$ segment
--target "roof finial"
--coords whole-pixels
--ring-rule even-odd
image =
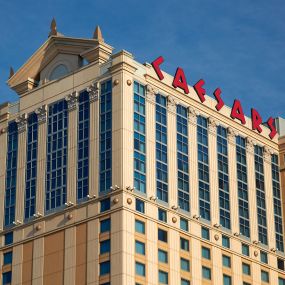
[[[53,18],[50,26],[50,30],[49,37],[52,36],[57,36],[58,32],[57,34],[57,27],[55,18]]]
[[[15,73],[13,67],[10,67],[10,69],[9,80]]]
[[[99,26],[96,26],[96,28],[93,35],[93,39],[95,39],[99,41],[103,41],[102,42],[104,41],[101,30]]]

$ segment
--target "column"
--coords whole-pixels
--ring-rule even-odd
[[[78,93],[79,92],[75,91],[71,94],[66,96],[65,100],[67,101],[68,107],[68,156],[67,162],[68,160],[67,177],[67,202],[71,201],[72,203],[76,203],[77,199],[77,192],[76,194],[77,186],[77,139],[78,135],[77,131],[78,121],[77,119],[78,115],[77,109],[78,103],[77,105],[78,99]]]
[[[197,117],[198,113],[197,112],[194,108],[190,107],[188,107],[188,116],[189,120],[188,129],[189,133],[188,137],[189,147],[189,171],[190,187],[189,192],[190,190],[190,211],[192,215],[199,215],[199,198],[198,175],[198,158],[197,135]]]
[[[167,98],[167,110],[168,108],[167,117],[167,135],[168,139],[167,143],[168,161],[168,201],[170,207],[178,205],[178,201],[177,170],[177,149],[176,126],[176,106],[177,102],[170,94]]]
[[[219,224],[220,219],[219,216],[219,195],[218,180],[217,157],[217,124],[216,120],[211,117],[208,120],[208,149],[209,159],[210,191],[210,196],[211,214],[211,218],[212,224]]]
[[[36,213],[44,214],[45,204],[45,194],[46,172],[46,155],[47,133],[47,127],[46,123],[47,119],[47,105],[43,105],[43,106],[35,110],[36,115],[37,113],[38,121],[38,143],[37,166],[37,179],[36,183],[37,183],[36,187],[37,191],[36,196]]]
[[[248,138],[247,139],[247,163],[248,185],[248,194],[249,206],[250,228],[250,232],[251,240],[256,241],[258,241],[258,234],[257,217],[257,213],[256,194],[255,175],[255,171],[254,150],[254,144],[252,139]]]
[[[13,247],[13,252],[12,271],[12,279],[13,285],[21,285],[22,283],[22,274],[23,256],[23,245],[18,245]]]
[[[146,181],[147,197],[156,196],[156,154],[155,150],[156,146],[155,145],[156,141],[155,124],[155,110],[156,92],[151,85],[147,85],[146,88],[146,151],[147,155],[146,164],[147,165],[146,170]]]
[[[75,285],[76,275],[76,227],[72,227],[65,230],[65,240],[64,261],[64,284],[67,285]]]
[[[44,258],[44,238],[37,238],[39,239],[35,239],[33,245],[33,260],[32,281],[32,285],[42,285],[43,283],[43,278]]]
[[[95,194],[98,198],[99,190],[98,192],[99,180],[99,143],[100,141],[99,132],[99,86],[100,86],[98,82],[94,82],[86,89],[89,94],[90,106],[90,117],[89,150],[89,193],[90,197],[94,197]]]
[[[26,155],[27,125],[27,114],[22,114],[24,115],[19,116],[16,120],[18,127],[18,149],[17,172],[17,178],[16,199],[15,220],[18,221],[23,221],[24,217],[24,210],[25,188],[25,175],[26,159]]]
[[[229,182],[230,202],[231,224],[231,228],[233,233],[239,233],[239,216],[238,199],[237,178],[237,173],[236,152],[236,134],[234,130],[230,127],[229,127],[227,131],[228,133],[228,163],[229,169],[228,167]]]

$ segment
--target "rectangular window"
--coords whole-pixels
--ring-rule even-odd
[[[143,213],[145,213],[145,205],[143,201],[139,199],[136,199],[136,211]]]
[[[285,285],[285,279],[284,279],[280,277],[278,279],[279,284],[278,282],[278,285]]]
[[[159,262],[166,263],[168,263],[168,254],[167,252],[160,249],[158,249],[158,258]]]
[[[268,243],[267,228],[266,204],[265,192],[264,173],[263,148],[263,147],[256,145],[254,146],[254,150],[255,156],[254,154],[255,164],[255,177],[257,208],[258,233],[258,238],[261,243],[265,245],[269,244]]]
[[[279,258],[277,258],[277,268],[284,271],[285,267],[284,269],[284,260]]]
[[[210,240],[210,233],[208,228],[202,227],[201,230],[201,235],[203,239]]]
[[[3,285],[7,285],[12,283],[12,272],[10,271],[8,272],[6,272],[2,274],[2,283]]]
[[[48,211],[61,207],[66,203],[67,183],[67,164],[68,128],[68,108],[66,100],[62,100],[53,104],[48,107],[47,140],[47,155],[46,178],[46,201],[45,210]]]
[[[203,266],[202,267],[202,278],[207,280],[211,280],[211,269],[207,267]]]
[[[110,261],[108,261],[100,263],[100,276],[108,274],[110,274]]]
[[[202,257],[209,260],[211,259],[211,253],[209,248],[203,247],[202,248]]]
[[[12,264],[13,256],[13,252],[11,251],[9,252],[7,252],[3,254],[3,265],[5,265]]]
[[[273,196],[274,213],[275,227],[275,231],[276,247],[279,251],[284,252],[283,231],[283,226],[282,207],[281,194],[280,187],[279,166],[278,155],[274,154],[273,153],[271,160],[272,174]]]
[[[241,235],[245,236],[249,238],[250,236],[250,229],[249,214],[248,191],[247,165],[246,150],[246,142],[245,138],[238,136],[236,138],[236,148],[237,170],[237,175],[238,197],[239,217],[239,221],[240,231]]]
[[[180,247],[182,250],[189,251],[189,240],[182,238],[180,238]]]
[[[222,235],[222,246],[228,248],[230,248],[230,238],[226,236]]]
[[[167,242],[167,232],[161,229],[158,229],[158,240],[165,242]]]
[[[223,285],[231,285],[232,284],[231,279],[231,277],[227,275],[224,274],[223,277]]]
[[[159,209],[158,210],[158,218],[160,221],[167,222],[167,212],[165,210]]]
[[[145,244],[141,242],[136,240],[135,243],[135,250],[137,254],[145,255]]]
[[[135,265],[136,271],[136,275],[142,276],[144,277],[146,275],[145,264],[139,263],[141,262],[136,262]]]
[[[168,170],[167,147],[167,98],[157,93],[156,98],[156,185],[157,195],[158,199],[168,203]]]
[[[134,82],[134,185],[135,189],[141,192],[146,193],[146,137],[146,125],[145,127],[146,122],[145,101],[145,87],[137,82]]]
[[[106,198],[108,199],[101,200],[100,203],[100,211],[103,212],[110,210],[111,207],[110,198]]]
[[[79,94],[78,115],[78,132],[77,136],[78,144],[78,151],[77,155],[78,159],[77,164],[77,200],[83,199],[87,197],[89,190],[88,191],[89,183],[89,146],[90,112],[90,108],[89,93],[86,91],[84,91]]]
[[[181,209],[189,212],[190,208],[189,201],[189,156],[188,151],[189,153],[188,146],[188,113],[187,108],[177,104],[176,112],[177,112],[176,118],[177,122],[177,166],[178,174],[177,172],[178,182],[177,180],[178,188],[178,204]]]
[[[189,260],[182,258],[180,260],[180,264],[181,270],[185,271],[190,272],[190,264]]]
[[[101,221],[100,222],[100,233],[109,232],[111,228],[111,221],[110,219],[106,219]]]
[[[267,264],[268,262],[268,256],[266,252],[262,251],[260,251],[260,261],[263,263]]]
[[[110,239],[100,242],[100,254],[102,254],[109,253],[110,251]]]
[[[27,124],[27,138],[26,161],[26,175],[25,180],[26,178],[25,185],[25,219],[31,218],[35,214],[36,192],[37,170],[38,136],[38,119],[37,114],[33,113],[28,117]]]
[[[190,281],[185,279],[181,279],[181,285],[190,285]]]
[[[100,169],[100,192],[108,191],[110,189],[112,182],[112,82],[113,81],[109,80],[101,84],[100,110]]]
[[[227,135],[228,137],[227,129],[221,126],[217,126],[217,148],[218,170],[218,175],[219,197],[220,221],[221,225],[229,230],[231,228],[230,213],[230,203],[229,192],[230,194],[229,185],[229,177],[228,173],[229,169],[228,162],[228,144]]]
[[[208,145],[208,123],[207,119],[201,116],[197,116],[197,129],[198,151],[198,167],[199,189],[199,202],[200,214],[202,218],[211,221],[210,210],[210,193],[209,168]]]
[[[269,283],[269,272],[261,270],[261,281],[264,282]]]
[[[17,171],[18,142],[18,126],[16,122],[10,122],[8,126],[7,143],[6,171],[5,196],[5,203],[4,201],[5,206],[4,215],[5,213],[4,222],[4,226],[12,225],[15,220],[15,215],[16,193]]]
[[[138,233],[145,234],[145,223],[141,221],[137,220],[135,220],[135,231]]]
[[[5,241],[4,243],[6,245],[4,246],[9,245],[13,243],[13,232],[8,232],[10,233],[6,233],[4,237]]]
[[[251,269],[249,264],[243,263],[242,264],[242,270],[243,274],[247,275],[251,275]]]
[[[226,255],[222,255],[222,259],[223,265],[224,267],[231,268],[231,258],[230,257]]]
[[[246,256],[249,256],[249,252],[250,254],[249,250],[249,246],[245,244],[242,244],[242,254]]]
[[[163,271],[159,270],[159,283],[162,284],[168,284],[168,273]]]
[[[189,231],[189,227],[188,220],[181,218],[180,219],[180,229],[184,230],[185,231]]]

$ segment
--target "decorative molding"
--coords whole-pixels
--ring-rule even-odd
[[[197,117],[199,114],[200,113],[191,106],[190,106],[187,108],[188,112],[188,119],[190,123],[195,124],[197,123]]]
[[[7,132],[7,128],[2,128],[0,132],[0,134],[5,134]]]
[[[271,157],[273,153],[273,150],[268,147],[269,146],[264,146],[263,151],[263,155],[265,163],[266,162],[271,163]]]
[[[17,123],[18,131],[18,133],[21,133],[26,131],[27,129],[27,114],[25,113],[16,118],[15,122]]]
[[[154,89],[151,85],[147,84],[149,85],[146,85],[146,99],[150,101],[151,102],[155,103],[156,96],[155,98],[155,96],[158,92],[154,90]]]
[[[178,103],[177,101],[173,96],[169,95],[167,97],[167,107],[169,111],[176,112],[176,106]]]
[[[36,115],[37,113],[38,120],[38,124],[46,123],[47,117],[47,105],[44,105],[40,107],[35,110]]]
[[[228,139],[229,143],[235,144],[236,141],[237,131],[232,128],[233,127],[228,127],[227,130]]]
[[[98,101],[99,97],[99,82],[94,82],[87,88],[87,92],[89,93],[89,99],[90,103],[97,101]]]
[[[252,153],[250,154],[254,154],[254,147],[255,143],[254,142],[251,138],[247,137],[246,140],[246,146],[247,152]]]
[[[75,110],[76,110],[77,106],[78,98],[78,93],[79,92],[75,91],[65,97],[65,99],[67,102],[68,106],[68,110],[69,112]]]
[[[217,129],[218,123],[213,117],[209,117],[208,120],[208,126],[209,132],[215,135],[217,134]]]

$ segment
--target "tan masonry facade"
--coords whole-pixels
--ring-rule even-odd
[[[77,39],[65,37],[57,32],[53,23],[49,39],[8,81],[9,86],[19,94],[19,101],[15,104],[5,103],[0,106],[0,279],[3,284],[23,285],[74,284],[151,285],[162,284],[181,285],[220,284],[246,285],[285,284],[285,272],[282,268],[285,258],[284,254],[276,245],[276,193],[273,186],[272,156],[277,155],[281,169],[280,192],[284,196],[284,149],[283,138],[271,140],[268,136],[270,130],[264,126],[262,134],[252,130],[250,118],[244,126],[230,117],[231,109],[225,106],[219,113],[215,110],[216,101],[207,96],[203,105],[190,85],[188,96],[172,87],[173,77],[165,73],[163,82],[159,80],[151,64],[139,64],[130,53],[124,50],[112,54],[112,47],[104,42],[100,29],[96,29],[93,39]],[[177,126],[177,105],[186,109],[189,188],[189,212],[179,208],[179,186]],[[134,137],[135,92],[141,96],[145,143],[142,151],[145,155],[145,188],[145,192],[135,188]],[[249,237],[241,234],[237,154],[237,137],[244,138],[246,162],[248,205]],[[221,225],[221,197],[217,139],[220,135],[219,125],[226,133],[228,170],[226,176],[229,191],[225,193],[230,214],[228,228]],[[166,130],[167,142],[166,162],[167,168],[167,201],[158,198],[158,127],[157,122],[158,110],[165,110],[166,124],[161,126]],[[27,164],[29,153],[29,119],[31,114],[35,114],[37,130],[35,165],[36,173],[31,184],[35,182],[34,202],[28,203]],[[86,107],[88,111],[88,154],[84,160],[88,162],[87,189],[79,199],[79,160],[81,147],[80,132],[84,122],[81,112]],[[62,162],[56,162],[57,171],[62,171],[56,178],[56,186],[49,186],[47,178],[55,172],[53,168],[49,169],[47,156],[54,154],[48,140],[59,140],[61,133],[67,141],[66,146],[56,158]],[[260,191],[266,206],[266,233],[265,242],[260,242],[258,211],[257,175],[262,177],[264,191]],[[200,185],[206,181],[209,186],[210,220],[201,216],[202,202]],[[207,181],[201,178],[200,159],[198,147],[207,147]],[[13,158],[17,160],[15,186],[7,180],[13,171]],[[204,146],[199,142],[200,129],[206,130],[207,142]],[[63,113],[51,108],[55,102],[63,102]],[[103,136],[111,133],[111,144],[105,149]],[[17,149],[9,148],[13,138],[17,138]],[[66,118],[66,131],[59,132],[59,127]],[[158,93],[166,103],[158,108]],[[257,174],[256,160],[264,166]],[[281,212],[284,213],[284,199],[280,196]],[[15,122],[17,127],[13,136],[11,122]],[[284,242],[283,234],[284,225],[280,225],[282,239],[279,244]],[[87,96],[85,101],[79,101],[83,93]],[[107,120],[112,131],[108,134]],[[12,194],[7,198],[8,193],[15,193],[15,202]],[[111,187],[102,190],[103,184]],[[207,127],[201,127],[201,122],[205,123]]]

